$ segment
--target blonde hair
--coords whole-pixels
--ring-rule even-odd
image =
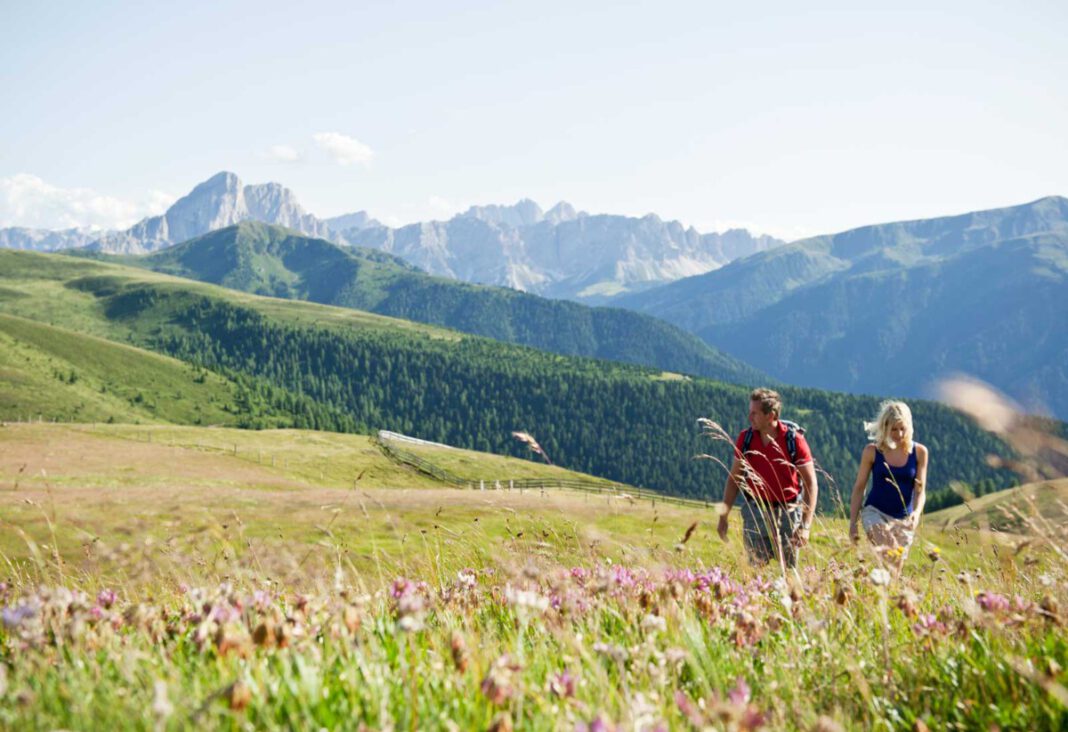
[[[865,422],[864,425],[869,437],[879,450],[883,451],[898,447],[890,440],[890,432],[893,426],[900,421],[905,427],[904,448],[906,452],[911,452],[914,432],[911,411],[907,404],[901,401],[885,401],[880,406],[879,413],[874,422]]]

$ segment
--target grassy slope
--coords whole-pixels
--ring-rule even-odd
[[[1030,484],[968,500],[965,504],[951,507],[932,513],[927,520],[948,530],[955,527],[974,529],[986,529],[1015,534],[1028,533],[1026,525],[1030,518],[1038,516],[1039,520],[1058,526],[1068,523],[1068,478],[1049,482]]]
[[[69,282],[88,277],[114,278],[116,284],[124,282],[150,283],[194,294],[205,294],[249,307],[285,323],[334,327],[342,329],[372,328],[423,333],[442,338],[457,339],[461,335],[449,330],[370,313],[309,303],[271,299],[149,271],[113,264],[58,255],[0,250],[0,311],[116,340],[127,340],[130,324],[107,318],[101,309],[100,300],[90,292],[66,286]]]
[[[642,555],[666,558],[692,518],[692,509],[567,491],[486,491],[443,488],[435,480],[386,458],[369,437],[293,430],[256,431],[172,426],[8,424],[0,428],[0,512],[6,530],[0,532],[0,553],[19,561],[31,558],[30,542],[39,547],[52,542],[49,521],[55,526],[60,555],[74,567],[96,567],[95,547],[114,546],[135,537],[138,544],[193,545],[210,554],[240,541],[254,540],[264,555],[293,557],[326,538],[342,543],[353,564],[367,570],[379,563],[421,562],[426,537],[490,554],[511,542],[542,544],[563,556],[580,557],[593,545],[641,547]],[[541,477],[594,480],[587,476],[529,461],[456,450],[450,465],[487,478]],[[310,561],[320,569],[330,556],[317,551]]]
[[[10,419],[60,419],[84,422],[161,422],[223,424],[236,423],[235,415],[223,408],[233,402],[234,384],[211,372],[196,372],[189,364],[151,352],[24,319],[0,314],[0,375],[5,383],[0,395],[0,414]]]

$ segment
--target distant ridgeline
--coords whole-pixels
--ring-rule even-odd
[[[553,300],[502,287],[480,286],[425,274],[393,256],[376,250],[343,247],[284,228],[247,220],[161,250],[148,256],[111,256],[90,252],[71,253],[122,263],[256,294],[340,306],[436,325],[571,356],[586,356],[626,362],[745,384],[764,382],[768,378],[743,362],[715,350],[690,333],[649,316],[622,309],[585,306],[577,303]]]
[[[251,415],[291,410],[293,427],[366,432],[382,428],[470,449],[523,456],[525,450],[510,437],[515,429],[531,431],[558,465],[675,495],[720,498],[725,475],[712,461],[693,459],[704,451],[728,460],[730,447],[697,438],[696,417],[707,415],[735,431],[741,429],[748,408],[746,388],[702,379],[678,378],[653,370],[595,360],[557,356],[527,348],[425,328],[346,327],[344,322],[308,325],[276,315],[278,308],[317,307],[244,297],[245,304],[237,304],[226,291],[197,284],[193,291],[178,284],[145,284],[114,277],[86,277],[67,284],[95,295],[108,319],[126,325],[135,342],[243,382],[242,412]],[[864,439],[861,423],[876,411],[878,399],[785,387],[786,416],[804,423],[819,463],[836,481],[840,495],[848,494]],[[914,402],[919,439],[932,447],[930,483],[933,492],[944,490],[952,479],[989,489],[1011,485],[1012,476],[986,467],[985,455],[1008,452],[1003,444],[950,410],[934,403]],[[825,507],[841,504],[824,477],[821,500]],[[246,428],[278,423],[250,416],[243,421]]]

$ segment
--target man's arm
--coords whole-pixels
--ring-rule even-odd
[[[718,534],[722,540],[726,541],[728,526],[728,515],[737,497],[739,489],[739,482],[742,476],[742,463],[740,459],[735,459],[725,485],[723,503],[723,511],[720,515],[717,530]]]
[[[814,462],[808,462],[798,466],[798,469],[802,484],[802,494],[804,503],[802,517],[802,522],[795,532],[793,539],[795,546],[803,546],[808,543],[811,525],[814,519],[818,496],[818,485]]]

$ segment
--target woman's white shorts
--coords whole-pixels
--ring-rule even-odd
[[[907,549],[913,542],[915,532],[909,525],[906,519],[897,519],[870,505],[865,505],[861,513],[861,522],[866,533],[871,536],[877,528],[890,535],[897,546]]]

